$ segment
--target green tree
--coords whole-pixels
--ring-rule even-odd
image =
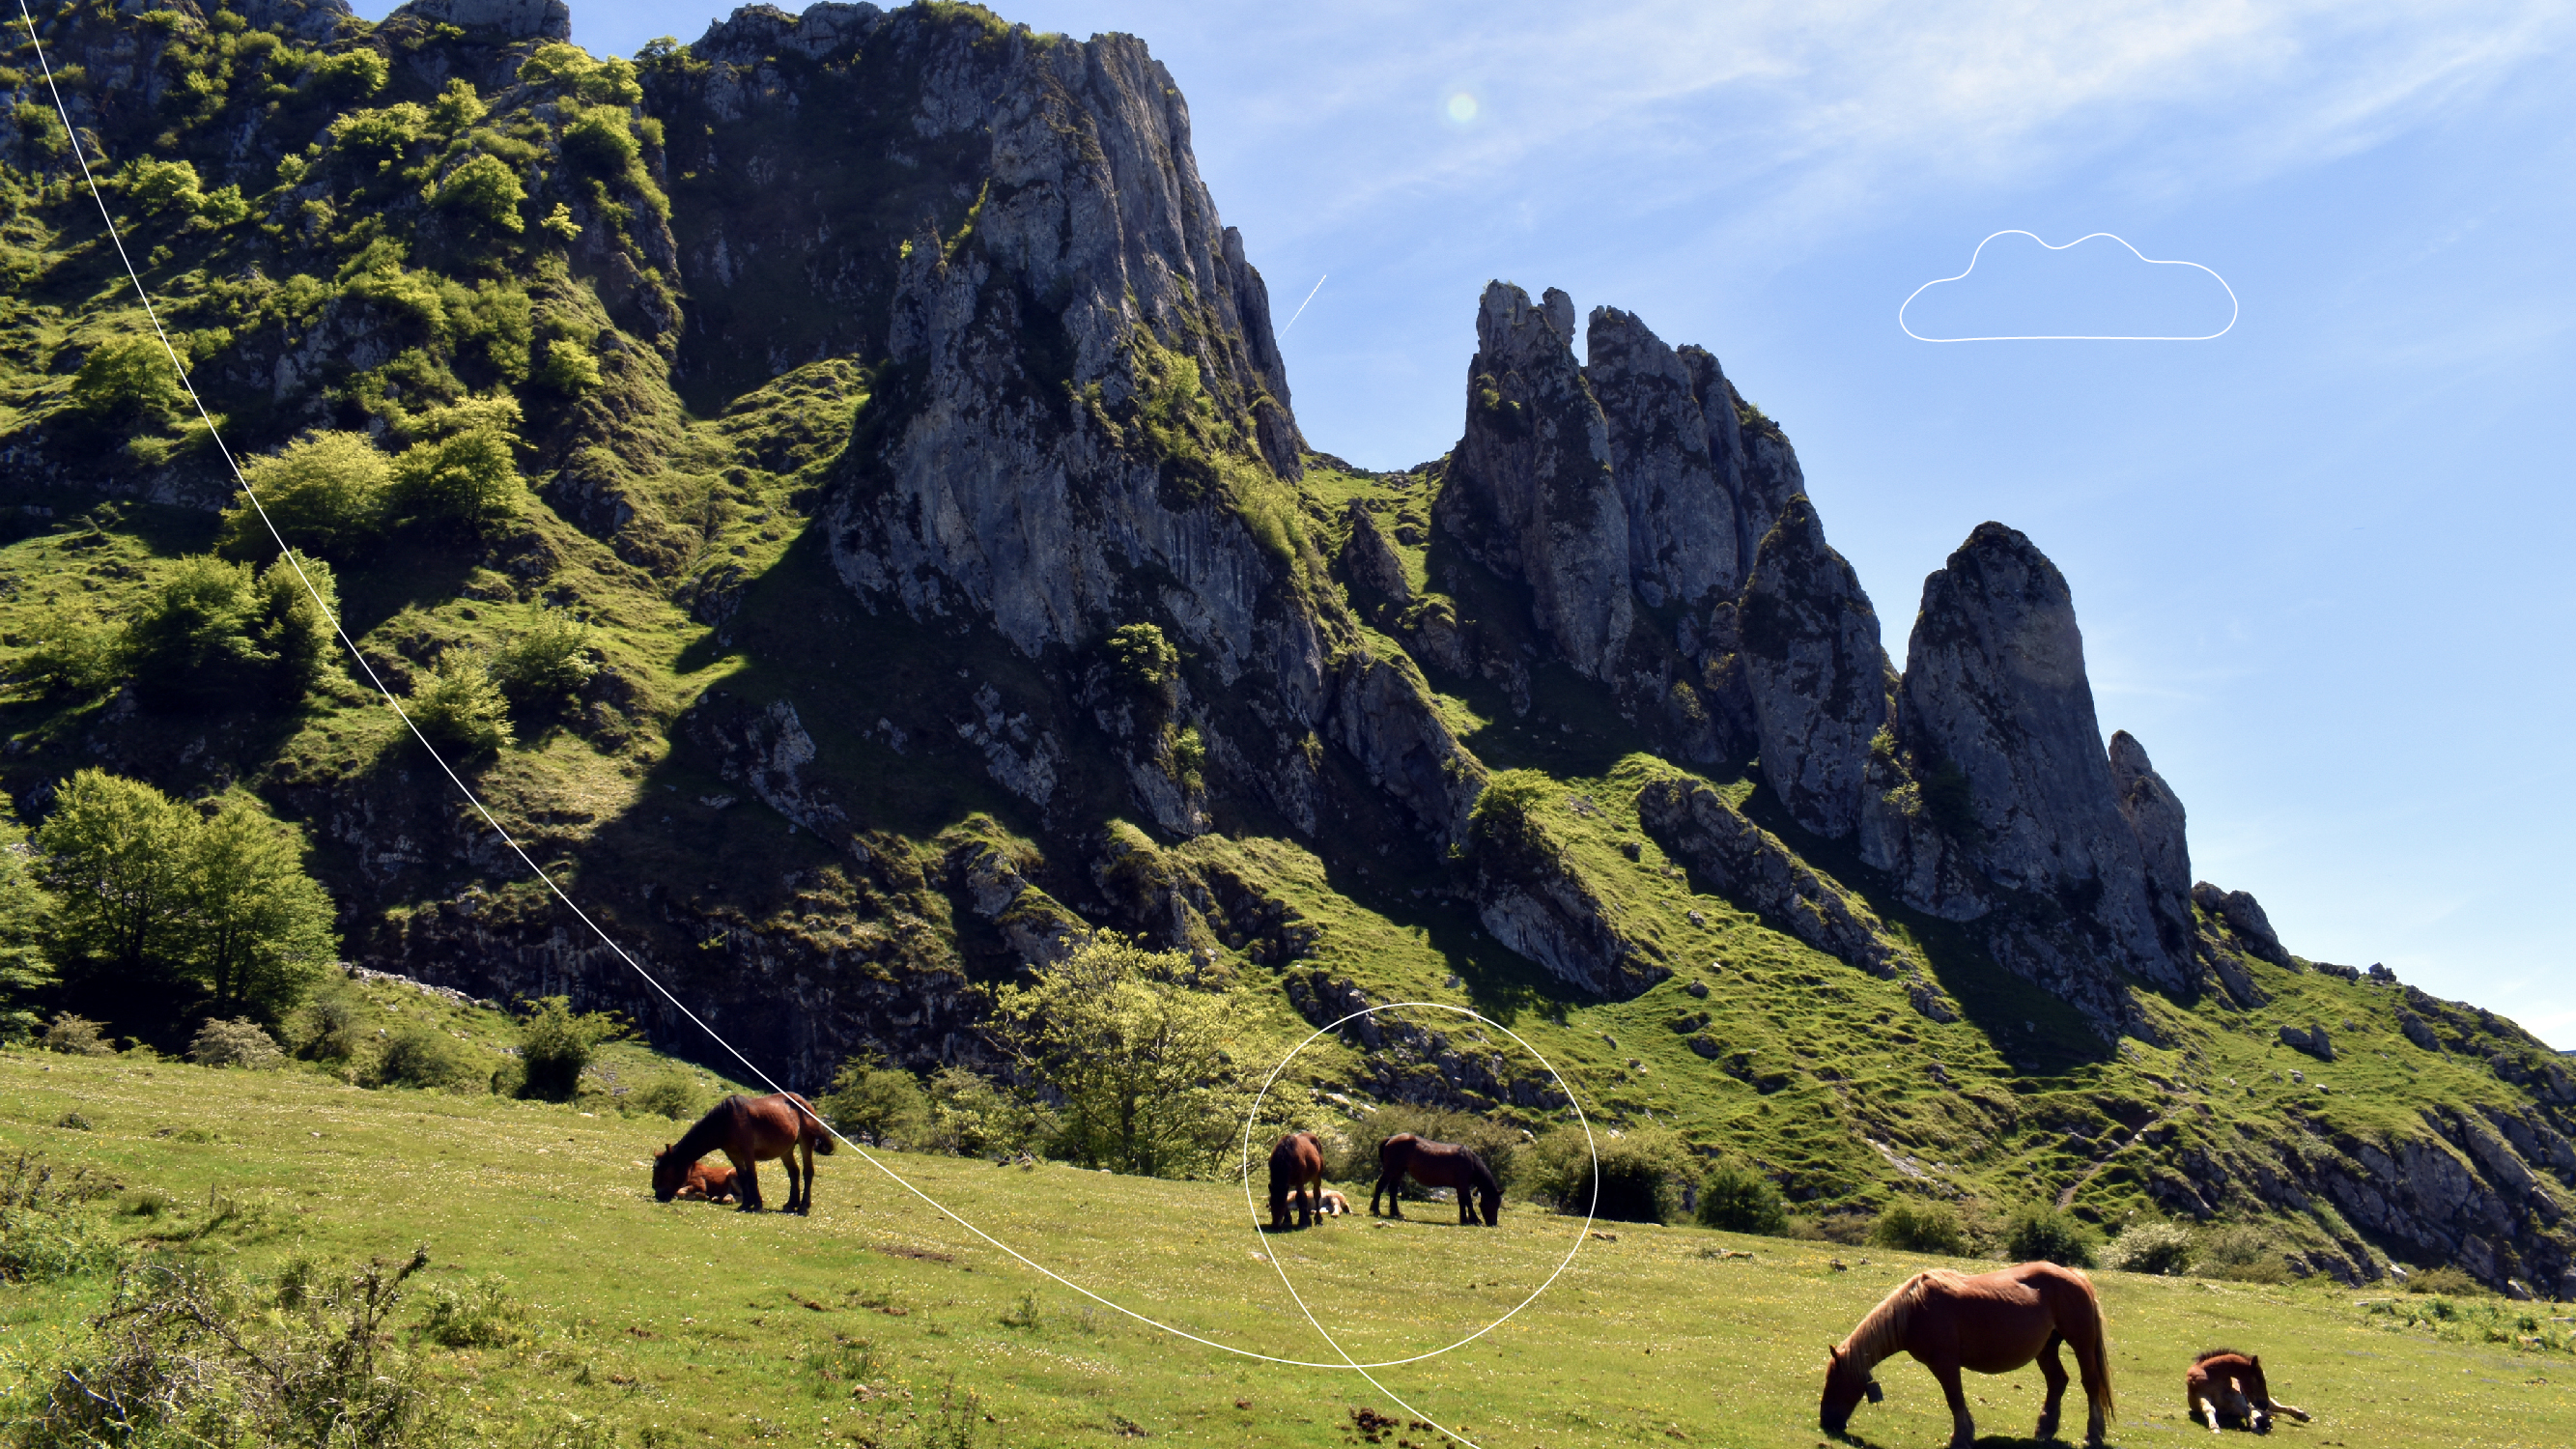
[[[963,1156],[1023,1152],[1044,1139],[1053,1126],[1046,1113],[983,1075],[964,1067],[942,1067],[929,1081],[930,1119],[926,1142],[940,1151]]]
[[[124,178],[125,194],[148,215],[175,208],[183,214],[192,214],[203,199],[200,177],[191,163],[185,160],[167,161],[146,158],[135,161],[127,168]]]
[[[336,648],[329,619],[282,557],[261,571],[207,554],[183,558],[165,577],[128,624],[120,645],[124,670],[150,693],[167,700],[217,696],[264,684],[297,697],[316,680]],[[305,558],[302,571],[330,607],[336,608],[336,583],[326,564]]]
[[[131,979],[162,962],[176,946],[188,897],[185,841],[202,824],[195,812],[149,785],[93,768],[78,771],[60,792],[53,810],[35,835],[59,903],[53,933],[59,959],[77,958],[112,964]]]
[[[927,1134],[930,1120],[929,1102],[911,1072],[886,1063],[871,1050],[846,1060],[837,1071],[828,1092],[816,1104],[817,1110],[836,1131],[870,1146],[918,1145]]]
[[[161,342],[151,337],[124,337],[106,340],[91,350],[74,375],[69,392],[74,408],[100,424],[135,421],[158,426],[179,414],[186,399]]]
[[[1696,1215],[1703,1226],[1724,1230],[1777,1236],[1785,1230],[1787,1221],[1786,1205],[1778,1186],[1751,1164],[1726,1159],[1712,1166],[1702,1182]]]
[[[300,1000],[338,952],[332,903],[322,887],[303,868],[304,843],[299,830],[272,819],[242,796],[234,795],[189,833],[182,882],[182,914],[177,953],[181,973],[201,982],[211,994],[217,1014],[245,1010],[273,1023]]]
[[[391,473],[390,461],[362,432],[326,431],[306,435],[276,454],[252,460],[243,470],[250,489],[222,514],[218,551],[234,559],[268,559],[277,545],[250,500],[254,495],[289,546],[330,557],[346,557],[372,540],[381,527]]]
[[[1874,1244],[1914,1252],[1962,1256],[1969,1251],[1968,1236],[1956,1212],[1947,1203],[1901,1197],[1892,1202],[1873,1223],[1869,1240]]]
[[[476,531],[516,515],[525,488],[513,460],[510,437],[496,428],[476,427],[407,448],[393,463],[390,502],[394,511],[408,521],[455,524]]]
[[[1023,1072],[1063,1096],[1058,1148],[1081,1164],[1146,1175],[1185,1176],[1210,1170],[1233,1138],[1243,1094],[1226,1053],[1232,1016],[1224,999],[1179,984],[1190,964],[1182,952],[1151,953],[1111,931],[1097,933],[1063,961],[1037,968],[1035,982],[1001,988],[994,996],[995,1034]]]
[[[56,904],[43,884],[38,861],[8,799],[0,795],[0,1044],[14,1045],[32,1038],[41,1023],[31,997],[57,980],[43,945]]]
[[[2093,1266],[2095,1237],[2090,1227],[2069,1212],[2049,1205],[2032,1204],[2019,1209],[2008,1222],[2004,1235],[2004,1247],[2009,1258],[2018,1261],[2046,1260],[2063,1266],[2081,1268]]]

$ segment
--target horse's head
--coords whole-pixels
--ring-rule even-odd
[[[1477,1206],[1487,1227],[1498,1227],[1500,1200],[1500,1192],[1493,1188],[1479,1188],[1477,1195]]]
[[[652,1172],[652,1188],[657,1201],[666,1203],[672,1200],[686,1179],[688,1166],[673,1149],[674,1144],[655,1151]]]
[[[1827,1434],[1839,1436],[1843,1434],[1854,1410],[1864,1397],[1873,1404],[1882,1400],[1883,1394],[1870,1372],[1839,1346],[1830,1349],[1830,1362],[1820,1407],[1819,1427]]]

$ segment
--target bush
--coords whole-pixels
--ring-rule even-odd
[[[1786,1230],[1788,1217],[1785,1200],[1776,1184],[1752,1165],[1734,1159],[1721,1160],[1709,1168],[1701,1183],[1697,1217],[1701,1225],[1715,1229],[1777,1236]]]
[[[310,83],[318,93],[336,100],[364,100],[381,90],[389,79],[390,68],[384,56],[371,49],[357,49],[324,58],[311,72]]]
[[[123,671],[158,702],[240,702],[241,691],[266,688],[298,697],[318,679],[337,647],[328,618],[306,591],[305,579],[336,609],[336,584],[329,567],[317,559],[303,561],[302,574],[281,559],[256,572],[246,565],[203,554],[182,559],[164,575],[126,627],[120,646]]]
[[[276,454],[248,461],[243,470],[249,491],[223,513],[218,550],[232,558],[267,558],[276,546],[251,499],[254,495],[288,545],[330,557],[346,557],[373,539],[381,527],[391,473],[390,461],[364,433],[328,431],[308,434]]]
[[[2187,1272],[2192,1261],[2193,1243],[2190,1233],[2169,1223],[2152,1222],[2136,1224],[2122,1231],[2100,1252],[2103,1267],[2131,1272],[2172,1276]]]
[[[453,650],[442,656],[425,678],[414,683],[405,711],[429,742],[475,755],[501,750],[514,743],[515,733],[508,716],[509,702],[482,662],[467,656],[462,650]]]
[[[106,1056],[115,1054],[113,1045],[100,1034],[100,1023],[66,1012],[56,1015],[43,1034],[39,1044],[46,1050],[68,1055],[89,1056]]]
[[[148,1263],[124,1271],[109,1309],[91,1320],[92,1337],[28,1384],[15,1426],[15,1443],[35,1449],[112,1444],[359,1444],[390,1449],[443,1442],[447,1438],[433,1390],[407,1358],[384,1352],[387,1321],[402,1296],[401,1284],[428,1261],[422,1250],[397,1267],[376,1261],[342,1275],[292,1274],[267,1303],[254,1298],[242,1284],[211,1268]]]
[[[69,391],[73,407],[99,424],[134,419],[154,426],[178,416],[186,400],[163,345],[153,337],[128,337],[105,340],[91,350],[76,372]]]
[[[596,356],[581,344],[568,338],[556,338],[546,342],[543,360],[530,375],[530,383],[569,397],[578,397],[598,388],[603,378]]]
[[[2481,1283],[2455,1266],[2443,1265],[2417,1272],[2408,1279],[2406,1286],[2408,1293],[2459,1296],[2483,1294],[2488,1291]]]
[[[126,168],[123,179],[126,196],[148,215],[176,208],[183,216],[194,213],[202,199],[202,183],[193,165],[186,160],[167,161],[143,157]]]
[[[2275,1284],[2287,1281],[2290,1275],[2279,1251],[2262,1231],[2246,1224],[2207,1233],[2200,1239],[2196,1256],[2201,1276],[2236,1281]]]
[[[524,1074],[518,1091],[525,1097],[565,1102],[577,1094],[580,1078],[600,1044],[626,1035],[625,1025],[610,1013],[573,1013],[566,997],[556,996],[533,1002],[533,1010],[520,1024],[520,1063]]]
[[[286,1058],[270,1034],[247,1016],[230,1021],[209,1018],[195,1035],[187,1054],[199,1065],[210,1067],[238,1066],[248,1069],[269,1069],[283,1064]]]
[[[524,231],[526,225],[518,210],[527,195],[516,173],[505,163],[490,155],[478,155],[450,172],[433,193],[435,205],[458,211],[496,229],[515,234]]]
[[[407,448],[391,464],[389,502],[394,512],[411,522],[454,525],[475,532],[516,515],[525,490],[513,458],[511,437],[498,427],[473,427]]]
[[[401,1086],[426,1089],[446,1086],[459,1080],[466,1071],[466,1063],[451,1037],[433,1028],[412,1024],[394,1032],[385,1039],[381,1049],[360,1074],[360,1084],[369,1087]]]
[[[2068,1267],[2090,1267],[2095,1263],[2094,1236],[2090,1228],[2070,1213],[2053,1207],[2033,1205],[2018,1210],[2006,1225],[2003,1241],[2007,1256],[2014,1261],[2044,1260]]]
[[[1562,1212],[1618,1221],[1669,1222],[1679,1217],[1685,1188],[1695,1177],[1694,1164],[1676,1136],[1660,1128],[1633,1129],[1617,1134],[1596,1131],[1588,1148],[1583,1129],[1569,1124],[1553,1130],[1537,1145],[1533,1186]],[[1598,1176],[1593,1172],[1595,1152],[1598,1157]]]
[[[1890,1204],[1870,1227],[1868,1241],[1873,1244],[1909,1252],[1961,1256],[1968,1252],[1968,1237],[1958,1214],[1950,1205],[1937,1201],[1902,1198]]]
[[[596,666],[588,657],[592,642],[591,628],[558,611],[547,611],[529,628],[512,635],[494,652],[489,671],[494,681],[515,703],[537,705],[560,701],[577,693],[596,674]]]
[[[861,1143],[878,1147],[915,1145],[928,1135],[930,1116],[928,1100],[911,1072],[884,1064],[872,1051],[846,1060],[834,1075],[830,1090],[816,1103],[818,1111],[839,1133]]]
[[[94,695],[111,689],[123,679],[117,631],[75,615],[50,610],[32,623],[27,648],[9,667],[14,679],[36,686],[46,694]]]
[[[421,1335],[448,1348],[503,1348],[525,1336],[529,1311],[524,1304],[510,1297],[501,1278],[493,1275],[459,1292],[443,1287],[431,1287]]]
[[[298,1055],[310,1060],[349,1061],[357,1056],[364,1042],[365,1014],[360,1002],[348,993],[336,990],[317,996],[306,1005],[295,1024]]]
[[[676,1121],[691,1120],[703,1110],[703,1095],[695,1081],[681,1073],[670,1073],[628,1093],[621,1103],[621,1110],[627,1113],[656,1115]]]

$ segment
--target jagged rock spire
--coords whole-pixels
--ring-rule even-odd
[[[1827,542],[1813,502],[1802,494],[1793,496],[1761,544],[1740,614],[1745,659],[1764,779],[1801,826],[1832,839],[1850,834],[1859,824],[1872,737],[1887,723],[1891,671],[1881,643],[1879,621],[1852,567]]]

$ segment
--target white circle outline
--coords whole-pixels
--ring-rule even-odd
[[[2185,260],[2147,258],[2125,239],[2108,232],[2093,232],[2066,244],[2053,245],[2028,230],[2008,229],[1992,233],[1980,242],[1972,255],[1969,268],[1953,277],[1936,278],[1921,285],[1900,304],[1896,318],[1902,331],[1915,340],[1930,343],[1949,343],[2042,340],[2184,342],[2213,340],[2231,331],[2241,314],[2241,303],[2231,286],[2214,270],[2202,264]],[[2200,336],[2035,335],[1945,338],[1924,336],[1913,332],[1904,319],[1907,307],[1923,292],[1934,286],[1961,280],[1972,274],[1985,246],[2005,235],[2025,235],[2049,251],[2064,251],[2096,237],[2106,237],[2118,242],[2140,260],[2153,265],[2187,266],[2202,270],[2217,280],[2232,302],[2229,322],[2216,332]]]
[[[1503,1025],[1465,1007],[1433,1002],[1392,1002],[1350,1013],[1312,1032],[1282,1059],[1265,1080],[1246,1116],[1243,1144],[1243,1176],[1247,1210],[1256,1234],[1265,1244],[1265,1254],[1292,1298],[1320,1336],[1349,1362],[1329,1367],[1365,1370],[1396,1367],[1424,1361],[1473,1342],[1509,1321],[1543,1294],[1573,1261],[1587,1239],[1597,1211],[1598,1153],[1587,1119],[1569,1083],[1535,1047]],[[1262,1234],[1260,1214],[1252,1195],[1251,1140],[1263,1101],[1281,1073],[1307,1046],[1349,1022],[1381,1012],[1424,1007],[1464,1016],[1499,1030],[1546,1068],[1575,1111],[1586,1138],[1593,1165],[1595,1188],[1587,1204],[1587,1213],[1567,1253],[1547,1279],[1500,1318],[1454,1343],[1407,1358],[1366,1363],[1354,1361],[1331,1334],[1317,1321]]]

